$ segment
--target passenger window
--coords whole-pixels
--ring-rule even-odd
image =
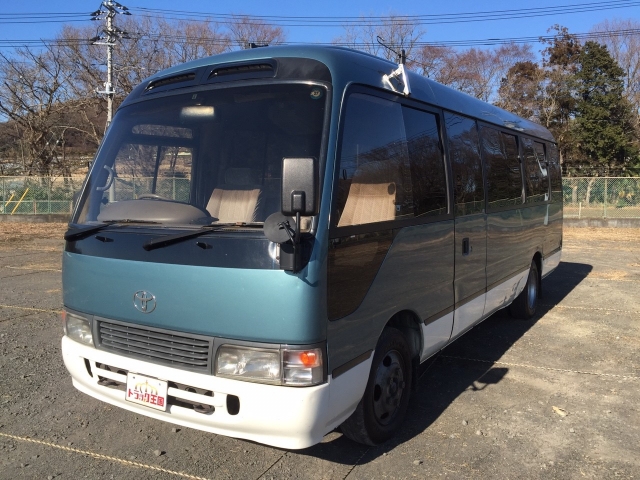
[[[403,115],[407,141],[407,145],[413,189],[414,213],[415,217],[447,214],[447,194],[444,161],[441,146],[437,117],[435,114],[406,107],[403,107]]]
[[[502,207],[522,204],[522,178],[516,136],[504,133],[492,128],[482,127],[480,132],[487,177],[487,197],[489,210]]]
[[[549,145],[548,151],[549,153],[549,161],[548,165],[551,188],[551,201],[556,202],[562,202],[562,190],[561,167],[559,163],[557,146],[553,145]]]
[[[406,139],[401,104],[362,94],[353,94],[348,98],[339,162],[339,175],[337,197],[337,218],[336,223],[338,227],[368,224],[413,217],[413,197]]]
[[[453,172],[455,213],[458,216],[484,212],[484,195],[482,171],[478,134],[475,120],[447,112],[445,112],[445,122],[447,131],[449,150]]]
[[[544,145],[523,137],[524,168],[525,168],[526,203],[536,203],[548,200],[548,181]]]

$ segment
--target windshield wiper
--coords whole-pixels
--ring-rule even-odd
[[[231,222],[225,223],[215,222],[217,223],[212,223],[206,226],[223,227],[235,227],[262,228],[265,224],[262,222]]]
[[[230,227],[248,227],[253,228],[262,227],[263,223],[252,222],[252,223],[237,222],[235,223],[219,223],[202,226],[199,230],[171,235],[169,235],[148,241],[142,246],[145,250],[149,251],[171,245],[176,243],[203,235],[207,233],[218,231]]]
[[[74,241],[102,230],[110,226],[117,224],[157,224],[159,222],[142,220],[120,219],[122,220],[110,220],[98,225],[94,225],[82,228],[71,228],[65,232],[64,237],[65,241]]]

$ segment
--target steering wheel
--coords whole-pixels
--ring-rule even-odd
[[[151,193],[146,193],[138,196],[138,199],[145,199],[164,200],[168,200],[168,199],[159,195]]]

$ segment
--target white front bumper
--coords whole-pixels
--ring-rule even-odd
[[[71,374],[74,386],[79,390],[100,400],[140,414],[180,425],[223,435],[246,439],[282,448],[297,449],[305,448],[321,441],[324,435],[344,421],[354,410],[364,391],[369,373],[372,358],[358,365],[336,379],[329,378],[329,382],[317,386],[301,388],[267,385],[227,379],[205,374],[191,372],[121,356],[78,343],[64,336],[62,340],[62,353],[65,365]],[[124,391],[104,386],[98,384],[98,375],[126,383],[126,376],[98,368],[96,362],[127,371],[212,391],[214,396],[210,397],[171,388],[168,395],[180,396],[184,399],[215,406],[215,411],[207,414],[199,413],[190,408],[170,404],[166,412],[160,411],[126,401]],[[236,416],[227,412],[227,394],[239,397],[240,408]],[[85,358],[90,364],[92,376],[87,369]]]

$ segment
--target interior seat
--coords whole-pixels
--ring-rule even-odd
[[[254,222],[263,220],[262,210],[264,206],[263,191],[260,180],[260,172],[254,169],[246,168],[228,168],[224,175],[224,183],[216,187],[213,191],[206,208],[209,213],[220,222],[226,223],[241,222]]]
[[[379,181],[387,175],[380,175],[378,162],[369,162],[358,167],[353,175],[345,206],[337,227],[373,223],[391,220],[395,218],[396,183]]]

